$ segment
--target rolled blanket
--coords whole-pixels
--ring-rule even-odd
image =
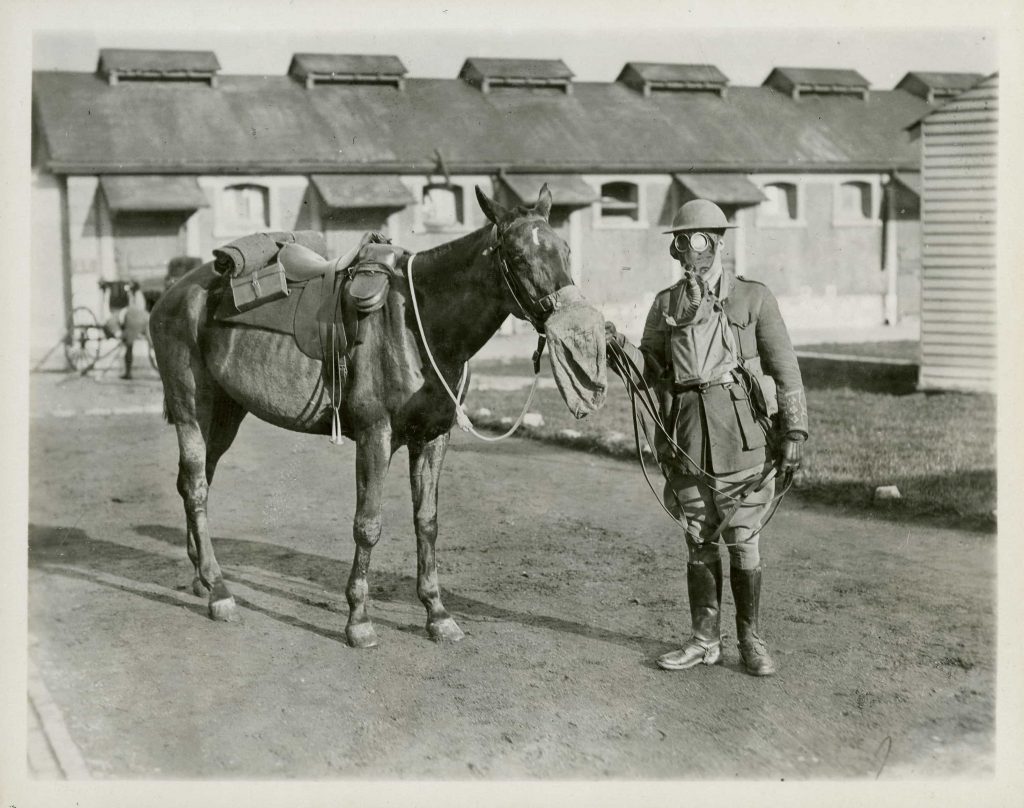
[[[295,232],[277,231],[250,235],[238,239],[213,251],[215,271],[219,274],[228,274],[233,277],[264,267],[273,260],[282,244],[294,242],[313,250],[323,257],[327,258],[327,246],[324,236],[316,231],[304,230]]]

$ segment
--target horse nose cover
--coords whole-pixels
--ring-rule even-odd
[[[576,418],[581,418],[601,407],[605,400],[607,389],[606,351],[604,317],[587,303],[576,287],[568,286],[558,291],[554,297],[554,310],[543,325],[549,348],[549,361],[557,387],[567,406]]]

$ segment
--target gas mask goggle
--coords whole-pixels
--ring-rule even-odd
[[[713,265],[717,250],[717,237],[713,234],[700,231],[678,232],[674,237],[669,250],[671,256],[682,263],[684,269],[702,275],[706,273]]]

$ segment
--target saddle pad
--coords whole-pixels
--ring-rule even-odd
[[[230,291],[226,289],[214,313],[214,319],[220,322],[236,325],[250,326],[285,334],[294,334],[295,313],[307,285],[291,286],[289,295],[263,304],[247,311],[239,312],[234,303]]]
[[[346,333],[338,307],[337,290],[332,286],[336,276],[330,276],[314,278],[302,284],[290,285],[290,295],[244,312],[237,311],[232,302],[230,294],[223,295],[214,315],[214,320],[231,325],[252,327],[292,336],[301,352],[313,359],[324,361],[325,351],[330,338],[331,324],[337,321],[337,327],[333,329],[338,348],[336,356],[344,355],[346,344]]]

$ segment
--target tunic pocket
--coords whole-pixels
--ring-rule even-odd
[[[745,391],[740,384],[732,384],[729,389],[738,424],[742,435],[744,449],[748,451],[766,446],[766,434],[753,415],[750,402]]]

